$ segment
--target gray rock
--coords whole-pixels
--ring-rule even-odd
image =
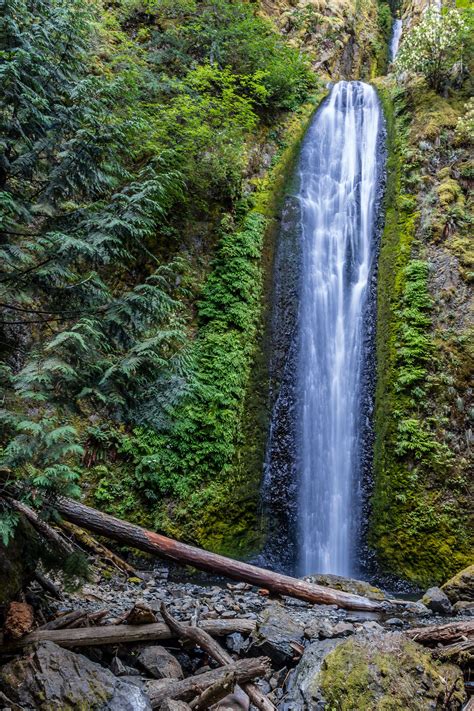
[[[402,627],[404,623],[400,618],[395,617],[393,618],[387,619],[385,622],[386,625],[391,626],[398,627]]]
[[[50,642],[44,642],[35,646],[33,652],[27,656],[16,659],[3,666],[0,670],[0,688],[10,700],[24,707],[39,710],[56,708],[66,711],[85,709],[92,711],[149,711],[151,707],[150,702],[139,687],[117,678],[108,670],[91,661],[84,656],[64,649]]]
[[[183,671],[180,664],[174,656],[163,647],[156,645],[152,645],[146,647],[141,650],[137,657],[137,661],[149,675],[156,679],[170,678],[179,679],[184,679]]]
[[[454,604],[453,608],[453,612],[460,615],[474,616],[474,601],[459,601]]]
[[[450,601],[446,594],[438,587],[432,587],[426,591],[421,601],[429,609],[436,613],[448,615],[452,613],[452,606]]]
[[[363,623],[361,626],[365,634],[370,635],[380,634],[384,631],[382,626],[378,623],[372,620]]]
[[[282,707],[287,711],[302,711],[302,709],[311,709],[311,711],[319,711],[325,708],[323,699],[319,689],[318,679],[325,657],[344,641],[342,639],[325,639],[311,644],[305,650],[302,657],[297,666],[295,672],[289,682],[289,688],[284,698]]]
[[[256,656],[269,656],[277,668],[289,665],[295,656],[295,649],[292,643],[302,644],[303,638],[303,625],[295,621],[286,611],[282,605],[275,603],[266,608],[261,615],[260,620],[255,631],[252,635],[252,653]]]

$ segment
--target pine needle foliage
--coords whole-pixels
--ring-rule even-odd
[[[182,369],[183,321],[173,290],[176,277],[173,266],[142,266],[154,236],[183,192],[183,176],[172,166],[173,156],[165,151],[143,157],[137,166],[137,148],[142,127],[116,109],[125,82],[121,75],[93,74],[90,58],[99,39],[94,28],[94,6],[75,1],[49,0],[4,0],[1,24],[0,109],[0,316],[4,342],[15,354],[4,361],[1,374],[5,395],[1,417],[4,445],[2,465],[13,470],[25,489],[34,490],[37,504],[59,494],[78,494],[79,464],[83,451],[73,415],[94,411],[127,419],[127,413],[156,379]],[[3,518],[2,536],[7,536],[9,516]]]

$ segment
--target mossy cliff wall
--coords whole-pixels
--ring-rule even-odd
[[[465,108],[462,90],[447,98],[440,98],[419,79],[399,87],[391,77],[376,82],[386,115],[388,134],[388,177],[386,197],[386,220],[379,259],[377,351],[378,373],[375,419],[376,437],[374,457],[375,480],[370,541],[383,568],[422,585],[441,581],[469,563],[473,543],[468,513],[473,510],[468,481],[470,390],[468,376],[472,355],[469,351],[469,265],[473,257],[467,239],[469,216],[467,209],[468,144],[456,128]]]

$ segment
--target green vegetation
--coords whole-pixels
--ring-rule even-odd
[[[430,171],[430,141],[436,137],[441,146],[440,159],[449,163],[453,131],[457,123],[457,104],[441,98],[419,81],[400,87],[387,80],[377,82],[387,119],[388,137],[388,183],[386,195],[386,219],[379,262],[377,351],[378,375],[376,402],[375,485],[372,503],[373,509],[371,542],[385,568],[422,585],[441,581],[468,563],[472,546],[468,523],[471,504],[463,473],[467,465],[462,443],[462,417],[452,416],[455,399],[464,397],[470,355],[460,350],[457,337],[440,329],[436,288],[431,284],[436,275],[430,265],[431,259],[439,257],[439,235],[445,235],[443,249],[449,249],[465,232],[469,218],[464,208],[464,185],[447,183],[452,167],[439,169],[429,181],[422,178],[422,170]],[[446,241],[446,226],[457,238]],[[465,158],[461,150],[455,158],[460,162]]]
[[[243,195],[249,144],[305,99],[316,83],[302,54],[289,47],[249,4],[219,0],[205,2],[125,1],[113,7],[60,0],[5,0],[2,19],[0,123],[2,140],[0,146],[2,386],[5,392],[2,414],[2,463],[10,485],[19,484],[27,499],[47,512],[58,493],[76,495],[85,483],[98,502],[122,514],[132,512],[161,524],[171,511],[156,501],[185,501],[184,506],[194,506],[192,495],[211,508],[215,490],[225,482],[239,437],[240,421],[255,346],[263,275],[260,264],[265,219],[251,212],[251,200]],[[6,507],[1,518],[2,538],[8,539],[17,517]],[[218,506],[224,505],[229,493],[221,491]],[[219,232],[218,253],[209,266]],[[210,265],[211,273],[201,294],[202,284]],[[198,491],[197,482],[210,490]]]
[[[429,7],[422,17],[419,23],[412,28],[402,45],[396,60],[396,65],[398,70],[418,73],[425,77],[432,88],[440,93],[449,83],[453,83],[461,77],[465,69],[463,60],[466,50],[468,31],[468,26],[461,11],[456,8],[446,8],[441,11],[434,7]]]
[[[423,686],[423,704],[432,704],[432,708],[442,708],[441,700],[445,698],[446,688],[458,689],[451,698],[454,707],[459,708],[466,696],[460,682],[462,677],[459,669],[453,665],[446,664],[442,665],[432,659],[430,653],[414,642],[407,640],[400,634],[392,634],[364,640],[359,640],[353,637],[343,643],[325,657],[321,671],[319,681],[328,708],[340,711],[352,711],[356,709],[389,709],[393,711],[417,711],[420,707],[420,678]]]

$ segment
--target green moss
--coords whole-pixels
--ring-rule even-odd
[[[456,682],[457,690],[451,695],[452,709],[460,709],[465,697],[460,669],[450,665],[441,665],[433,661],[432,656],[419,645],[405,639],[400,634],[386,635],[374,641],[351,639],[337,647],[324,660],[319,681],[328,708],[340,711],[354,711],[359,708],[368,711],[420,711],[420,692],[423,696],[423,709],[428,707],[440,710],[444,708],[444,699]]]
[[[419,181],[419,161],[413,146],[418,134],[414,127],[423,124],[422,116],[432,112],[424,94],[419,95],[419,103],[410,104],[411,115],[406,104],[410,98],[388,82],[380,81],[378,85],[386,116],[388,135],[388,180],[386,196],[386,220],[380,250],[378,285],[377,378],[375,420],[376,437],[374,453],[375,484],[373,494],[370,540],[383,567],[422,585],[441,581],[468,563],[471,547],[468,520],[468,496],[456,484],[460,462],[455,459],[443,434],[443,420],[439,410],[440,393],[433,387],[443,376],[439,361],[440,348],[434,337],[433,320],[433,300],[429,292],[429,263],[418,257],[424,252],[420,238],[420,213],[417,205],[406,189]],[[440,199],[450,203],[453,197],[459,199],[459,185],[449,177],[449,170],[438,174]]]

